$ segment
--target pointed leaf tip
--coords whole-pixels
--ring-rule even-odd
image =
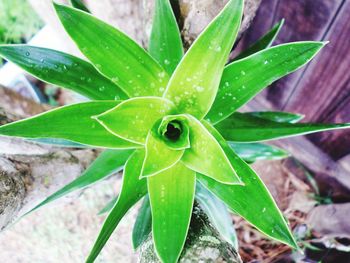
[[[243,9],[243,0],[231,0],[214,20],[208,26],[195,41],[185,55],[176,69],[163,96],[173,101],[182,113],[188,113],[200,120],[204,117],[209,110],[215,98],[218,88],[223,70],[237,35],[240,26]]]
[[[232,164],[236,169],[237,173],[245,184],[244,187],[235,185],[221,184],[209,177],[198,174],[197,175],[198,180],[207,188],[224,202],[230,209],[244,218],[259,230],[268,236],[289,245],[294,248],[298,247],[291,231],[283,215],[277,206],[272,196],[264,184],[252,168],[236,155],[234,152],[230,151],[229,157]],[[225,150],[228,151],[227,144],[218,131],[215,130],[209,123],[205,123],[207,127],[213,135],[220,143]]]
[[[228,118],[221,122],[215,126],[222,135],[227,140],[238,142],[254,142],[271,140],[314,133],[319,132],[350,128],[350,123],[338,124],[308,123],[293,123],[277,122],[247,114],[236,112]]]
[[[212,123],[216,124],[228,117],[249,101],[261,91],[277,80],[297,70],[308,63],[313,58],[317,55],[324,45],[324,42],[318,42],[309,41],[305,42],[299,42],[283,44],[266,49],[240,60],[234,62],[225,67],[218,92],[209,113],[207,114],[206,119]]]
[[[117,85],[110,80],[99,73],[93,65],[86,61],[68,54],[59,51],[27,45],[20,44],[18,45],[0,45],[0,56],[15,64],[30,74],[43,81],[55,85],[72,90],[92,100],[106,100],[127,99],[128,97],[125,92],[120,89]]]
[[[155,58],[164,69],[171,75],[180,61],[184,53],[180,31],[174,14],[169,0],[156,0],[155,15],[154,13],[153,23],[149,46],[149,51],[153,58]]]
[[[70,193],[79,189],[83,189],[105,178],[114,173],[121,171],[125,163],[133,152],[133,150],[104,150],[95,160],[83,173],[83,174],[59,190],[53,194],[48,197],[24,215],[24,216],[38,209],[43,206],[56,200]]]
[[[86,102],[69,105],[48,111],[30,118],[7,124],[0,127],[0,135],[11,136],[26,138],[51,138],[64,139],[90,146],[112,148],[119,148],[123,149],[130,148],[139,148],[140,146],[112,135],[102,127],[95,121],[91,119],[91,116],[105,112],[105,111],[114,107],[120,103],[119,101],[89,101],[91,102]]]
[[[269,48],[273,43],[281,30],[284,23],[284,19],[283,19],[278,23],[268,32],[255,43],[254,44],[250,46],[238,55],[234,60],[239,60],[249,56],[262,50]]]
[[[144,196],[147,192],[147,184],[146,180],[139,180],[139,176],[141,171],[141,167],[142,161],[144,157],[144,151],[145,150],[141,149],[134,152],[130,157],[126,163],[124,171],[122,187],[118,200],[107,217],[100,232],[92,249],[86,261],[88,263],[93,263],[99,254],[118,225],[120,221],[132,206]]]

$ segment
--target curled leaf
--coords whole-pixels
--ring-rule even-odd
[[[145,147],[146,151],[145,158],[143,164],[142,170],[141,177],[153,176],[166,170],[175,165],[181,158],[183,156],[184,150],[177,150],[169,148],[162,139],[152,132],[149,132],[149,135],[147,137]]]
[[[130,99],[121,103],[115,107],[99,115],[94,117],[102,126],[112,134],[126,140],[134,143],[145,144],[146,138],[149,132],[156,122],[165,116],[171,114],[176,113],[174,107],[173,103],[165,99],[158,97],[142,97]]]

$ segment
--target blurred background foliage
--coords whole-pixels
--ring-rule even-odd
[[[0,44],[19,43],[24,43],[28,41],[43,25],[42,21],[32,8],[29,3],[25,0],[0,0]]]

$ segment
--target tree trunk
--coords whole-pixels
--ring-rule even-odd
[[[181,263],[198,262],[209,262],[232,263],[241,263],[242,261],[236,250],[229,243],[225,242],[209,221],[207,216],[203,212],[198,205],[195,205],[193,210],[190,227],[186,243],[179,262]],[[141,245],[140,252],[139,263],[161,263],[157,256],[154,249],[153,244],[152,235]]]
[[[37,203],[80,175],[87,165],[93,161],[97,154],[95,150],[86,149],[82,150],[57,148],[38,144],[20,139],[14,138],[0,137],[0,230],[2,230],[17,218],[35,206]],[[41,112],[49,108],[38,104],[30,100],[26,99],[7,89],[0,87],[0,125],[27,117]]]

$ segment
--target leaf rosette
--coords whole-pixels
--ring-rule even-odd
[[[264,184],[248,163],[264,159],[280,159],[289,155],[284,150],[257,142],[315,132],[349,127],[349,124],[329,124],[297,123],[303,117],[297,114],[278,112],[263,112],[241,113],[236,111],[270,84],[305,65],[326,45],[322,42],[298,42],[271,46],[284,22],[278,24],[255,44],[243,52],[231,63],[226,64],[239,30],[243,12],[243,0],[231,0],[212,22],[207,26],[185,54],[176,20],[168,0],[157,0],[148,52],[121,31],[93,17],[81,1],[71,1],[76,8],[55,4],[57,14],[67,32],[88,60],[84,60],[58,51],[25,45],[0,45],[0,55],[42,80],[78,92],[92,101],[64,106],[27,119],[1,126],[0,135],[15,136],[58,145],[77,147],[97,147],[106,149],[81,176],[43,201],[30,212],[72,191],[86,187],[123,169],[123,184],[119,196],[111,201],[102,211],[109,213],[86,262],[93,262],[123,217],[133,205],[146,196],[134,229],[133,238],[135,249],[152,232],[155,248],[160,259],[165,263],[174,263],[178,261],[184,246],[190,222],[193,205],[196,199],[223,237],[237,248],[237,242],[227,209],[240,215],[267,236],[296,248],[297,244],[284,217]]]

